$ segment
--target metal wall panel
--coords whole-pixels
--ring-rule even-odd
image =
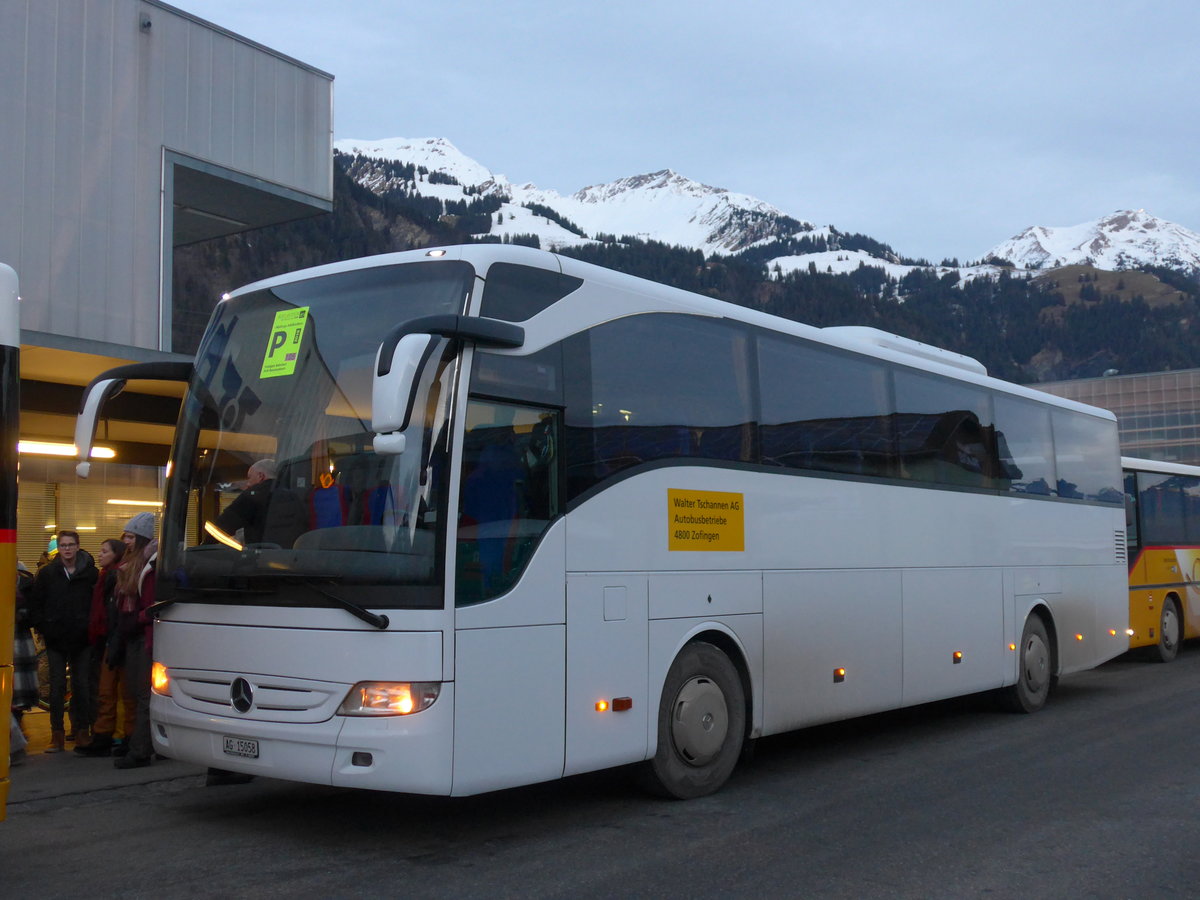
[[[22,328],[146,349],[161,348],[164,233],[170,234],[170,210],[163,211],[164,150],[247,175],[325,206],[332,201],[332,78],[155,0],[6,0],[0,13],[0,209],[0,260],[16,268],[22,281]]]

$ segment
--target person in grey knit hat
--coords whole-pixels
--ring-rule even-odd
[[[148,541],[153,539],[155,535],[156,522],[153,514],[149,512],[141,512],[132,517],[126,524],[124,528],[124,532],[138,537],[144,537]]]
[[[116,579],[117,628],[120,633],[127,688],[135,707],[134,728],[128,740],[126,754],[114,760],[114,766],[121,770],[151,765],[153,754],[149,717],[152,633],[149,621],[143,621],[146,609],[153,604],[154,564],[157,545],[155,538],[156,519],[152,513],[144,512],[134,516],[126,523],[122,537],[127,549]]]

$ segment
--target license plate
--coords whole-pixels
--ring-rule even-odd
[[[259,740],[239,738],[228,736],[223,736],[223,752],[227,755],[249,758],[259,758]]]

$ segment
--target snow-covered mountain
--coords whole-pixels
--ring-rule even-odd
[[[377,194],[442,201],[448,214],[472,216],[483,227],[471,230],[503,239],[535,234],[543,248],[553,249],[628,236],[701,250],[705,255],[742,253],[780,245],[777,253],[766,260],[768,271],[781,275],[797,271],[848,273],[864,265],[881,268],[898,280],[916,268],[930,268],[940,276],[954,270],[962,283],[981,277],[995,277],[1000,268],[991,264],[956,268],[914,265],[891,252],[884,243],[868,239],[845,247],[846,233],[831,225],[817,226],[751,196],[705,185],[667,169],[586,187],[568,196],[527,183],[516,184],[462,153],[449,140],[392,138],[377,140],[336,140],[335,149],[354,158],[348,172],[354,180]],[[1013,264],[1010,274],[1028,276],[1058,266],[1089,263],[1099,268],[1119,269],[1151,264],[1186,270],[1200,270],[1200,235],[1139,210],[1118,212],[1098,220],[1067,228],[1032,227],[983,255]]]
[[[1116,270],[1152,265],[1184,270],[1200,270],[1200,234],[1154,216],[1143,210],[1122,210],[1096,220],[1069,227],[1033,226],[992,249],[987,256],[1011,261],[1018,268],[1047,269],[1068,265],[1089,264],[1099,269]]]
[[[441,138],[410,139],[396,138],[371,141],[352,139],[335,141],[335,149],[353,158],[347,174],[375,194],[437,199],[460,216],[487,211],[486,233],[502,239],[535,234],[543,248],[554,249],[627,236],[700,250],[706,255],[733,254],[779,245],[781,255],[766,257],[768,271],[778,276],[815,269],[823,273],[844,274],[865,265],[883,269],[896,280],[919,266],[907,264],[882,244],[868,248],[842,248],[847,235],[831,225],[819,227],[751,196],[705,185],[668,169],[583,188],[568,197],[529,183],[515,184],[462,153],[450,142]],[[998,274],[994,265],[956,269],[962,281]],[[934,267],[940,276],[951,269]]]
[[[514,184],[461,153],[451,142],[441,138],[415,139],[398,138],[375,141],[348,139],[335,142],[335,149],[347,154],[414,165],[445,177],[431,182],[426,176],[414,184],[387,174],[386,167],[361,166],[350,173],[360,184],[376,192],[410,191],[447,201],[471,202],[484,198],[500,199],[489,234],[500,236],[535,233],[547,248],[570,246],[605,235],[625,235],[698,249],[706,254],[735,253],[762,241],[814,234],[814,225],[790,217],[768,203],[749,196],[704,185],[669,170],[624,178],[609,184],[588,186],[567,197],[531,184]],[[530,210],[531,205],[553,210],[558,221]]]

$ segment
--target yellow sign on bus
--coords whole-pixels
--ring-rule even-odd
[[[744,521],[744,495],[740,493],[668,489],[668,550],[673,551],[745,551]]]

